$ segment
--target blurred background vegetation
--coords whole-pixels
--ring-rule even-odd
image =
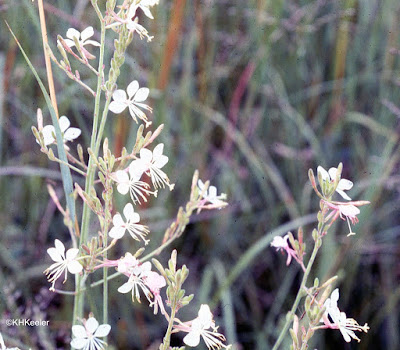
[[[312,246],[311,231],[319,201],[308,184],[307,171],[321,165],[327,168],[344,162],[343,177],[353,180],[355,186],[349,193],[352,198],[372,201],[370,205],[361,209],[360,223],[353,227],[357,235],[349,238],[346,222],[339,220],[326,237],[314,273],[322,281],[337,273],[341,292],[339,306],[351,317],[371,327],[369,333],[360,335],[361,343],[346,344],[338,331],[318,331],[309,347],[321,349],[399,349],[400,247],[399,195],[400,41],[400,3],[396,0],[203,0],[162,0],[153,10],[155,21],[150,21],[141,14],[141,21],[155,38],[150,45],[136,38],[129,49],[119,84],[122,89],[135,78],[150,88],[153,125],[166,124],[160,139],[170,160],[165,169],[176,188],[173,192],[161,191],[159,198],[139,211],[152,232],[151,248],[157,245],[178,210],[188,199],[192,173],[198,168],[203,181],[209,179],[220,191],[228,194],[230,206],[223,210],[194,216],[185,234],[173,246],[178,249],[178,263],[187,265],[191,272],[185,289],[196,296],[190,306],[182,309],[182,320],[195,318],[200,303],[211,303],[217,319],[229,341],[244,349],[269,349],[275,340],[296,293],[301,274],[297,265],[285,266],[286,258],[268,246],[273,235],[304,227],[308,245]],[[36,124],[36,109],[44,108],[45,125],[51,123],[41,92],[4,23],[8,21],[42,78],[46,78],[36,1],[28,0],[0,0],[0,235],[0,310],[2,319],[22,317],[50,320],[50,326],[9,328],[2,324],[0,329],[9,345],[25,344],[33,349],[63,349],[69,346],[73,298],[52,293],[42,272],[51,263],[46,251],[57,237],[67,243],[69,237],[62,218],[47,193],[46,184],[51,183],[62,199],[62,189],[58,167],[41,154],[31,132],[31,126]],[[161,315],[154,317],[146,302],[132,305],[130,298],[116,292],[123,280],[118,278],[110,283],[111,343],[117,349],[152,349],[162,337],[167,324]],[[81,30],[90,25],[98,29],[97,19],[88,0],[56,0],[45,3],[50,46],[55,50],[56,34],[64,35],[70,26]],[[59,111],[84,131],[78,142],[88,147],[94,101],[54,66]],[[116,152],[135,141],[137,126],[127,115],[109,116],[107,133]],[[98,287],[91,292],[88,306],[101,320],[101,291]],[[126,251],[135,251],[135,243],[125,236],[124,244],[117,244],[115,259]],[[86,83],[95,87],[95,77],[75,63]],[[110,31],[106,61],[110,61],[113,37]],[[170,255],[167,250],[158,259],[165,263]],[[117,197],[116,209],[121,210],[123,197]],[[68,280],[64,288],[71,291],[73,286]],[[289,348],[289,339],[281,348]]]

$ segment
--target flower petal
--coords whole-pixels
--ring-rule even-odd
[[[75,248],[70,248],[66,253],[66,259],[69,261],[75,259],[76,257],[79,253],[79,249]]]
[[[53,125],[47,125],[42,128],[42,133],[44,140],[44,144],[47,146],[55,142],[55,129]]]
[[[139,181],[144,172],[147,170],[147,167],[145,163],[140,159],[139,159],[132,161],[132,162],[129,167],[129,172],[131,179],[131,181]]]
[[[120,170],[119,170],[115,172],[115,178],[117,182],[121,183],[125,183],[129,182],[129,177],[126,171]]]
[[[117,114],[121,113],[122,112],[126,109],[127,105],[124,103],[117,101],[112,101],[109,106],[109,110],[114,113]]]
[[[56,248],[52,247],[52,248],[47,249],[47,252],[52,260],[56,262],[62,262],[64,260],[62,256],[58,250]]]
[[[340,194],[342,197],[343,198],[347,200],[351,200],[351,198],[342,190],[338,188],[336,188],[336,192]]]
[[[87,336],[85,328],[81,325],[76,325],[72,326],[72,334],[77,338],[86,338]]]
[[[213,316],[208,305],[206,304],[202,304],[198,313],[198,317],[200,321],[204,328],[205,329],[207,329],[211,327],[212,321]]]
[[[146,100],[149,94],[150,90],[147,88],[140,88],[135,95],[133,100],[136,102],[142,102]]]
[[[146,163],[151,163],[153,157],[153,153],[149,150],[145,148],[142,148],[140,151],[140,159]]]
[[[111,329],[111,326],[107,324],[103,324],[99,326],[94,334],[95,337],[104,337],[108,335]]]
[[[64,39],[64,43],[65,42],[67,46],[71,48],[71,47],[75,46],[75,42],[72,40],[68,39]]]
[[[64,257],[65,255],[64,256],[65,251],[65,247],[63,243],[60,240],[56,239],[55,242],[55,247],[59,253],[60,255]]]
[[[81,264],[77,261],[70,261],[67,266],[68,270],[71,274],[77,274],[81,272],[83,268]]]
[[[101,46],[99,42],[92,40],[87,40],[86,42],[85,40],[85,45]]]
[[[160,169],[164,167],[168,162],[169,158],[167,156],[163,155],[159,156],[156,160],[155,159],[154,166]]]
[[[331,180],[334,181],[336,177],[337,172],[337,168],[331,167],[328,171],[328,173],[330,177]]]
[[[191,347],[195,347],[199,345],[200,341],[200,331],[191,331],[183,338],[183,342],[187,345]]]
[[[122,216],[118,213],[114,215],[113,219],[113,223],[114,227],[120,227],[124,225],[125,223],[125,222],[122,218]]]
[[[77,37],[79,39],[81,34],[80,33],[79,31],[73,28],[70,28],[67,30],[66,37],[72,40],[73,42],[74,37]]]
[[[59,126],[61,130],[62,133],[63,131],[63,133],[69,128],[70,124],[70,123],[69,119],[65,116],[61,116],[59,119]]]
[[[130,187],[129,184],[125,183],[120,183],[119,185],[118,183],[117,190],[120,194],[125,195],[129,192]]]
[[[99,326],[99,324],[97,320],[93,317],[90,317],[86,322],[85,326],[87,331],[91,333],[91,334],[95,334],[94,333]]]
[[[115,91],[114,92],[112,96],[113,100],[119,102],[126,103],[127,101],[127,96],[125,91],[120,89],[119,89]]]
[[[317,173],[321,176],[323,180],[329,180],[330,178],[329,174],[328,173],[322,166],[318,166],[317,171]]]
[[[92,26],[90,26],[88,27],[81,32],[81,39],[82,41],[86,41],[86,40],[94,35],[94,31]]]
[[[70,345],[74,348],[79,350],[84,348],[88,345],[89,341],[89,339],[85,338],[75,338],[71,341]]]
[[[344,190],[350,190],[353,186],[353,182],[349,180],[345,179],[341,179],[339,182],[337,189]]]
[[[153,15],[151,13],[149,8],[145,6],[140,6],[140,7],[143,11],[146,16],[151,19],[154,19]]]
[[[128,96],[130,100],[138,91],[139,89],[139,84],[137,80],[134,80],[128,85],[127,90]]]
[[[64,140],[67,141],[71,141],[77,138],[81,135],[81,131],[79,128],[71,127],[72,128],[68,128],[64,134]]]
[[[127,221],[131,221],[131,219],[134,215],[135,214],[133,206],[131,203],[127,203],[129,204],[126,204],[123,210],[123,213]]]
[[[133,287],[133,284],[132,283],[128,281],[129,282],[127,282],[120,287],[118,288],[118,292],[125,294],[131,291]]]
[[[359,214],[360,214],[360,209],[353,205],[339,205],[340,212],[344,215],[349,217],[350,218],[354,217]]]
[[[110,237],[114,239],[120,239],[124,236],[126,229],[122,227],[114,227],[110,230],[109,234],[109,238]]]

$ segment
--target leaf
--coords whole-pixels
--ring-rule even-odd
[[[41,89],[45,99],[51,115],[53,125],[55,129],[56,135],[58,155],[59,159],[68,165],[68,162],[64,147],[64,143],[56,114],[51,102],[49,95],[44,85],[39,76],[22,47],[6,20],[6,24],[18,46],[26,61],[28,65],[35,77]],[[67,206],[72,224],[72,230],[74,230],[75,216],[75,202],[73,196],[73,187],[72,178],[70,170],[68,166],[64,164],[60,164],[60,168],[61,172],[63,185],[66,197]]]

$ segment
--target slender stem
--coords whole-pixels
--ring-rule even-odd
[[[57,163],[64,164],[66,166],[67,166],[72,170],[73,170],[81,175],[85,177],[86,175],[86,173],[80,169],[72,165],[57,158],[54,158],[54,161],[59,162]]]
[[[48,45],[46,25],[44,9],[43,4],[43,0],[39,0],[38,3],[40,21],[42,38],[43,42],[43,48],[44,52],[46,69],[49,87],[51,101],[57,117],[59,116],[56,97],[53,77],[50,58],[46,48],[47,44]]]
[[[279,336],[272,349],[273,350],[277,350],[282,342],[291,323],[300,301],[303,296],[305,286],[318,251],[320,246],[319,242],[320,238],[318,238],[315,242],[313,251],[309,261],[305,272],[299,289],[295,300],[287,318],[284,326]]]
[[[176,310],[176,302],[175,304],[171,309],[171,316],[169,319],[168,327],[164,338],[162,350],[168,350],[170,347],[170,340],[172,332],[173,323],[175,318]]]
[[[101,27],[101,36],[98,72],[97,89],[95,99],[94,116],[90,146],[92,150],[95,146],[95,145],[99,120],[99,116],[101,96],[101,89],[103,81],[103,68],[105,45],[105,24],[103,20],[100,21]],[[76,294],[74,302],[73,323],[74,325],[77,321],[77,317],[83,317],[84,295],[81,291],[84,286],[82,279],[78,274],[76,280]],[[80,249],[82,249],[82,244],[86,242],[88,234],[90,217],[91,211],[89,206],[84,202],[81,227],[81,233],[79,245]],[[93,157],[89,157],[88,169],[85,184],[85,191],[88,192],[92,187],[94,182],[95,172],[94,161]],[[97,157],[96,150],[93,155]]]

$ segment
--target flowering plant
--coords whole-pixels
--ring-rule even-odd
[[[340,330],[346,342],[350,342],[352,338],[360,342],[354,331],[362,331],[367,332],[369,328],[367,324],[360,326],[354,319],[348,318],[345,313],[340,311],[337,305],[340,291],[336,288],[330,296],[332,286],[338,278],[334,275],[321,285],[317,277],[312,287],[307,287],[307,282],[318,252],[322,245],[324,237],[338,217],[347,220],[350,232],[348,236],[354,235],[350,225],[349,220],[354,224],[358,222],[357,216],[360,212],[358,207],[368,204],[368,201],[353,201],[344,191],[353,188],[353,182],[341,178],[342,167],[341,162],[337,168],[330,168],[328,172],[320,166],[317,170],[320,189],[318,189],[313,171],[309,169],[309,178],[314,191],[320,199],[320,210],[317,215],[319,225],[312,232],[312,237],[314,241],[314,247],[307,263],[305,263],[306,247],[303,238],[303,230],[299,228],[297,241],[290,232],[283,237],[276,236],[270,245],[287,253],[287,266],[293,258],[300,266],[304,272],[299,291],[279,336],[272,350],[278,349],[291,323],[293,323],[290,333],[292,340],[291,350],[304,350],[308,348],[308,343],[317,330],[329,328]],[[296,313],[301,300],[305,296],[304,306],[305,312],[301,318]],[[336,192],[348,202],[339,202],[331,199]]]
[[[94,98],[92,133],[86,159],[85,148],[78,144],[75,152],[70,142],[77,141],[82,132],[78,127],[70,127],[71,121],[65,116],[58,118],[56,100],[53,94],[51,102],[44,86],[30,62],[21,48],[44,93],[53,123],[43,127],[43,116],[40,109],[37,114],[37,127],[31,127],[42,152],[51,160],[60,163],[67,204],[65,209],[51,187],[49,191],[62,215],[71,235],[72,247],[66,251],[64,243],[59,239],[55,239],[55,246],[47,250],[49,256],[55,262],[44,271],[51,285],[49,291],[74,295],[74,303],[71,347],[75,349],[104,349],[108,347],[107,336],[113,333],[109,321],[109,290],[115,287],[108,284],[111,279],[119,275],[127,279],[116,289],[120,294],[131,294],[132,302],[141,302],[144,296],[156,315],[159,311],[165,317],[167,325],[165,335],[159,346],[160,350],[169,350],[171,334],[181,331],[188,333],[183,342],[189,346],[196,346],[201,335],[209,349],[226,348],[224,335],[218,332],[208,306],[202,305],[198,318],[184,325],[177,317],[178,311],[193,299],[193,295],[186,296],[182,286],[190,272],[184,264],[180,270],[176,268],[177,253],[174,249],[166,269],[155,257],[183,233],[194,211],[224,208],[227,204],[223,195],[217,196],[217,188],[199,180],[197,170],[193,177],[189,201],[184,208],[180,208],[176,219],[166,231],[163,239],[154,250],[144,255],[145,247],[152,239],[149,227],[142,222],[139,204],[147,201],[152,194],[155,198],[160,190],[168,188],[171,192],[174,188],[165,170],[169,157],[164,155],[164,143],[153,144],[160,134],[163,124],[152,131],[144,129],[152,126],[149,113],[153,109],[146,103],[151,91],[133,78],[126,88],[118,88],[117,82],[124,59],[125,51],[136,35],[149,41],[153,38],[139,21],[140,12],[150,19],[154,19],[151,9],[158,4],[158,0],[124,0],[118,7],[116,0],[106,0],[105,9],[96,0],[92,0],[91,4],[99,20],[100,41],[90,39],[95,35],[95,26],[89,26],[81,32],[73,28],[68,28],[65,39],[59,35],[57,39],[58,58],[49,45],[45,45],[45,54],[71,79],[76,82]],[[117,115],[125,113],[126,108],[135,123],[145,123],[138,126],[134,147],[128,151],[125,147],[118,157],[112,153],[104,133],[109,110]],[[87,290],[97,285],[103,285],[102,314],[95,317],[91,311],[85,320],[88,309],[86,305]],[[81,79],[80,71],[72,70],[71,60],[76,60],[85,66],[97,79],[97,86],[91,86]],[[112,249],[116,246],[122,247],[121,241],[127,231],[136,243],[136,251],[120,255]],[[116,36],[110,64],[105,63],[106,35]],[[60,276],[66,282],[70,273],[75,276],[75,289],[71,291],[60,290]],[[114,200],[114,189],[126,198],[122,212],[116,208]],[[84,187],[72,181],[71,171],[84,177],[85,183]],[[89,284],[89,276],[100,270],[104,274],[101,280]],[[82,216],[76,214],[76,203],[79,199],[83,204]],[[98,57],[97,68],[90,63]],[[117,269],[112,276],[109,269]],[[78,217],[82,220],[79,226]]]

